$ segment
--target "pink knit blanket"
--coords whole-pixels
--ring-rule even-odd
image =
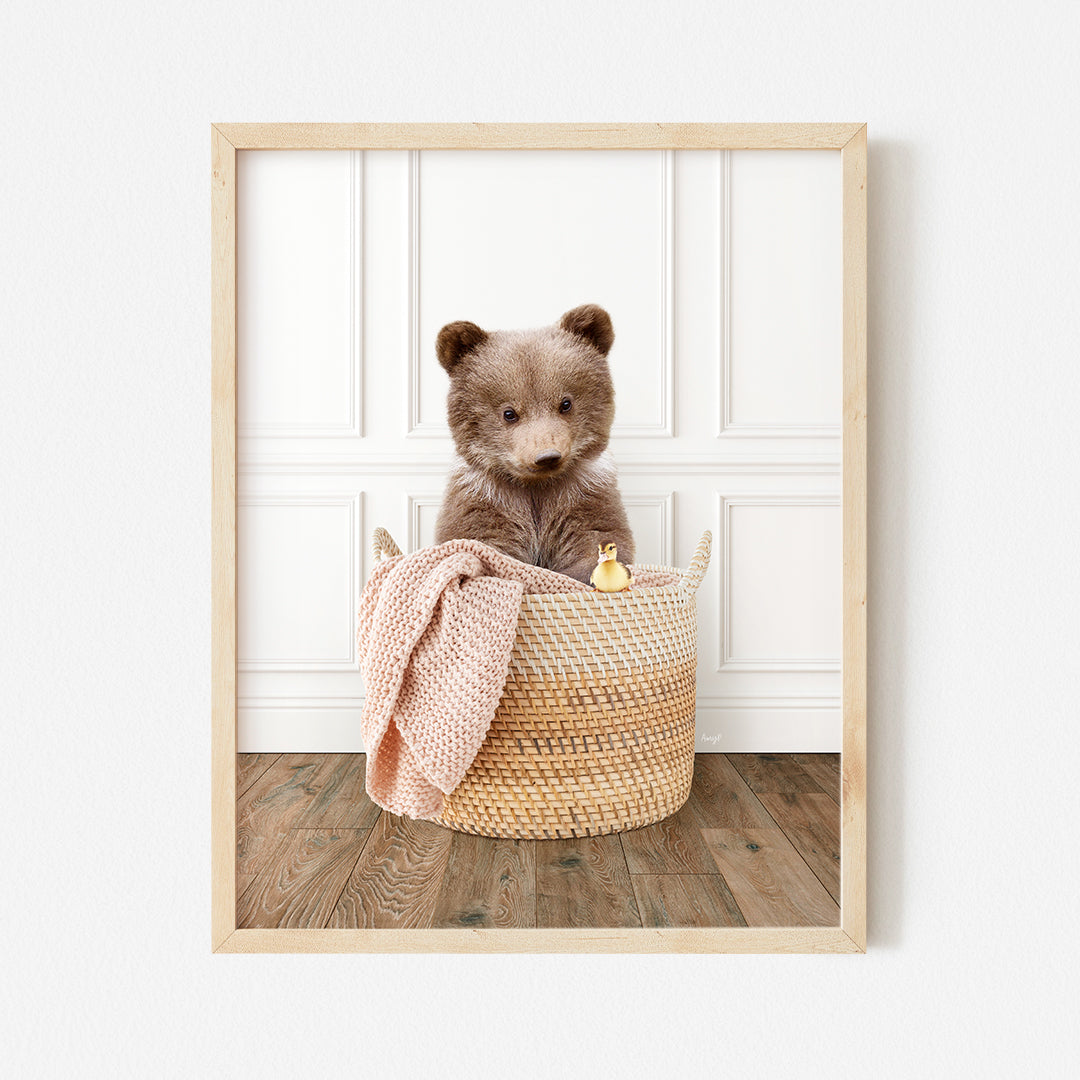
[[[368,796],[387,811],[416,818],[438,817],[444,798],[464,777],[486,736],[503,691],[516,632],[522,594],[579,591],[589,588],[576,579],[516,560],[477,540],[458,539],[378,562],[367,583],[360,600],[357,641],[366,694],[361,724],[367,754],[366,775]],[[648,584],[667,584],[678,579],[656,574],[657,580]]]
[[[360,601],[357,641],[366,694],[361,724],[367,756],[366,773],[368,795],[384,809],[416,818],[433,818],[441,812],[442,798],[462,780],[485,737],[504,688],[523,592],[562,592],[587,588],[572,578],[520,562],[479,541],[459,539],[380,561],[370,576]]]

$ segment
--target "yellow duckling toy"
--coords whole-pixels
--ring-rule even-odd
[[[599,561],[590,578],[590,582],[597,590],[605,592],[618,592],[623,591],[633,585],[634,579],[626,567],[617,560],[617,547],[615,543],[598,545]]]

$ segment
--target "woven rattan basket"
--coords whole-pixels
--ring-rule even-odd
[[[637,588],[617,593],[524,594],[504,692],[483,745],[461,783],[446,798],[438,823],[458,831],[496,837],[535,839],[596,835],[640,827],[663,819],[684,805],[691,788],[695,741],[696,636],[696,591],[708,567],[712,534],[706,531],[687,570],[651,565],[642,568],[678,574],[679,583],[663,588]],[[375,529],[375,559],[402,553],[385,529]]]

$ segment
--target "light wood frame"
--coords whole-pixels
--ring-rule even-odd
[[[867,287],[867,132],[864,124],[690,124],[213,124],[211,129],[212,197],[212,950],[221,952],[864,952],[866,948],[866,869]],[[236,151],[248,149],[831,149],[840,151],[842,169],[843,332],[842,501],[843,572],[841,917],[839,927],[663,929],[237,929],[236,924],[236,671],[237,649],[236,533],[237,454],[236,397]]]

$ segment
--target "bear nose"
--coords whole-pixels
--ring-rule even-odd
[[[538,454],[534,460],[536,466],[543,468],[553,468],[558,465],[562,458],[562,454],[557,449],[549,449]]]

